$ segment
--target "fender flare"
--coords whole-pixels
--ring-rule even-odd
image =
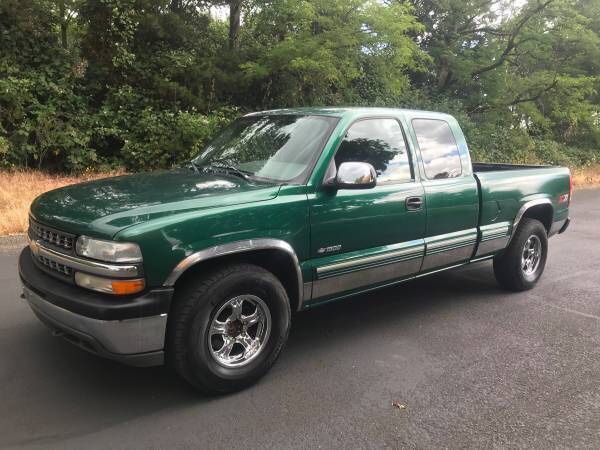
[[[167,287],[173,287],[181,275],[197,263],[224,256],[250,252],[258,250],[277,250],[285,252],[291,259],[295,268],[298,287],[298,310],[302,308],[303,300],[303,277],[298,257],[292,246],[287,242],[279,239],[267,238],[260,238],[237,241],[225,244],[213,246],[193,253],[187,256],[176,265],[164,282],[163,285]]]
[[[511,242],[514,235],[514,233],[518,226],[521,220],[527,211],[533,207],[543,205],[549,205],[553,212],[554,208],[550,199],[546,198],[542,198],[525,202],[518,211],[513,222],[511,233],[511,237],[507,245]]]

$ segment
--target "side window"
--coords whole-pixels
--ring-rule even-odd
[[[462,167],[458,147],[453,134],[448,123],[442,120],[426,119],[413,119],[412,125],[416,135],[422,158],[426,175],[428,179],[439,179],[459,177],[462,173]]]
[[[378,183],[393,182],[405,182],[413,179],[410,161],[402,130],[398,122],[394,119],[384,118],[380,119],[373,119],[361,120],[353,124],[348,130],[335,156],[335,163],[338,168],[342,162],[367,162],[373,165],[378,175]]]

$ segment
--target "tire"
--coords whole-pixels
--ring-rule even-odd
[[[223,394],[240,390],[254,383],[270,369],[278,357],[288,337],[291,321],[290,303],[286,292],[280,281],[271,273],[260,267],[246,263],[224,266],[198,280],[189,281],[176,291],[167,330],[167,361],[184,379],[201,392],[207,394]],[[255,319],[255,324],[249,325]]]
[[[533,219],[523,219],[516,231],[509,245],[505,251],[495,257],[493,263],[494,273],[498,282],[502,287],[512,291],[524,291],[533,288],[541,276],[544,270],[547,256],[548,244],[546,229],[540,221]]]

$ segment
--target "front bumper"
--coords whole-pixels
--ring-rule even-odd
[[[151,290],[138,297],[117,298],[113,296],[91,292],[78,287],[67,284],[44,273],[34,265],[29,248],[24,248],[19,259],[19,273],[24,286],[23,293],[32,310],[40,320],[57,334],[80,347],[95,354],[135,366],[148,366],[159,365],[164,362],[164,348],[168,310],[173,290],[169,289]]]

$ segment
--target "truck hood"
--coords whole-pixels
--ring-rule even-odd
[[[246,181],[238,177],[218,174],[200,174],[187,169],[176,170],[128,175],[104,179],[68,186],[44,193],[35,199],[31,206],[31,215],[40,222],[54,228],[77,234],[86,234],[92,236],[110,238],[126,227],[168,215],[208,208],[236,205],[267,200],[276,197],[280,186],[271,184]]]

